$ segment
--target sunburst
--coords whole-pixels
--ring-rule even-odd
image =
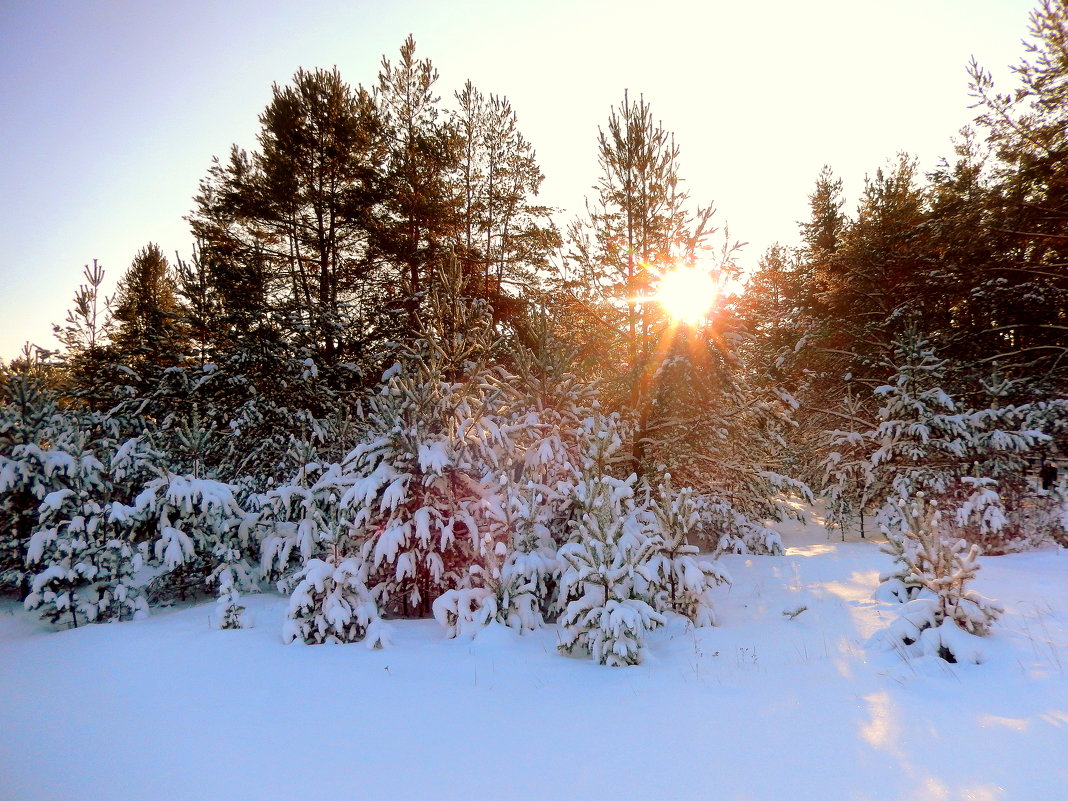
[[[681,267],[665,272],[661,277],[656,292],[653,297],[676,323],[695,325],[704,320],[715,303],[719,292],[719,287],[708,272],[695,267]]]

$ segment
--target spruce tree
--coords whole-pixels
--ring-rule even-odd
[[[129,269],[120,281],[111,306],[115,327],[112,338],[116,357],[141,373],[142,382],[148,383],[157,371],[180,364],[186,356],[186,336],[181,323],[174,275],[168,262],[158,245],[151,243],[138,252]]]

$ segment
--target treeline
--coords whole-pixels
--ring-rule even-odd
[[[216,592],[221,626],[242,625],[241,593],[273,581],[292,596],[288,637],[312,641],[386,638],[380,617],[436,614],[451,630],[492,619],[528,627],[553,618],[566,629],[565,645],[620,664],[637,660],[643,632],[673,612],[711,623],[710,585],[727,579],[713,562],[696,560],[691,541],[715,551],[774,551],[778,540],[764,525],[789,513],[788,496],[827,495],[833,522],[845,526],[875,508],[893,542],[936,529],[995,547],[1056,532],[1058,499],[1035,492],[1026,475],[1036,459],[1065,446],[1068,297],[1062,88],[1068,71],[1064,3],[1046,3],[1034,16],[1034,48],[1019,68],[1022,90],[1002,97],[973,65],[980,128],[962,138],[957,158],[923,180],[908,156],[869,180],[855,217],[844,213],[840,183],[829,169],[819,176],[800,248],[773,247],[740,297],[719,293],[700,322],[675,321],[656,294],[663,275],[680,266],[697,267],[724,287],[737,275],[734,245],[717,240],[712,206],[695,203],[682,187],[678,147],[643,99],[625,96],[598,134],[600,178],[580,215],[561,233],[536,197],[543,176],[509,101],[467,85],[446,104],[436,95],[437,71],[408,38],[371,87],[351,86],[334,70],[298,71],[263,110],[257,146],[212,163],[188,216],[197,248],[173,263],[153,244],[139,251],[111,299],[101,296],[102,268],[88,268],[53,353],[31,350],[5,368],[0,433],[0,583],[59,623],[129,618],[156,604]],[[915,503],[917,496],[946,500],[940,512]]]
[[[437,72],[408,38],[395,62],[384,58],[375,87],[351,87],[334,71],[298,71],[289,85],[276,87],[261,120],[258,147],[213,163],[188,218],[198,244],[192,256],[171,263],[154,244],[138,253],[112,299],[102,297],[103,270],[93,264],[58,335],[58,353],[31,352],[6,368],[0,435],[1,581],[59,626],[140,616],[152,605],[217,594],[219,626],[243,625],[242,593],[274,583],[292,597],[288,637],[313,642],[383,637],[380,617],[435,614],[453,631],[476,619],[529,627],[552,618],[569,630],[569,645],[613,664],[637,660],[643,632],[674,611],[703,624],[713,621],[708,586],[727,578],[686,540],[701,538],[711,550],[763,551],[779,547],[763,520],[779,517],[782,492],[806,489],[777,471],[790,399],[739,360],[725,301],[701,326],[679,326],[651,298],[662,273],[682,263],[724,276],[732,264],[705,262],[712,209],[694,208],[680,186],[677,146],[643,101],[625,96],[599,137],[602,178],[587,209],[563,238],[535,196],[543,176],[508,101],[466,84],[448,107],[434,94]],[[670,488],[686,483],[684,504]]]
[[[739,315],[755,339],[747,346],[763,360],[774,360],[776,378],[798,400],[798,426],[791,434],[796,460],[797,475],[830,493],[838,521],[856,517],[884,492],[871,474],[870,457],[879,449],[887,413],[886,389],[910,374],[908,390],[916,396],[939,389],[945,396],[939,408],[947,414],[1015,407],[1021,426],[1049,435],[1030,448],[1019,446],[1017,459],[997,476],[1017,512],[1030,488],[1025,473],[1068,454],[1064,402],[1068,392],[1068,157],[1068,30],[1064,3],[1046,1],[1033,13],[1026,55],[1014,69],[1017,87],[999,90],[986,70],[974,62],[969,66],[977,125],[959,133],[953,159],[945,159],[930,175],[919,174],[915,159],[905,154],[867,178],[855,213],[845,211],[841,180],[825,166],[809,198],[811,214],[801,225],[799,247],[773,247],[766,253],[739,304]],[[952,470],[966,474],[977,466],[961,455],[952,457]],[[900,411],[919,419],[924,413],[916,406]]]

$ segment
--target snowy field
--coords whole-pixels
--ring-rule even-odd
[[[1062,801],[1068,794],[1068,551],[1056,549],[985,559],[975,588],[1006,605],[981,665],[951,665],[936,659],[910,660],[866,646],[869,636],[891,620],[890,606],[870,600],[879,572],[890,564],[871,542],[829,540],[819,524],[783,526],[785,556],[725,558],[735,586],[718,590],[719,627],[695,630],[678,624],[651,633],[645,664],[631,668],[609,668],[556,654],[554,628],[522,636],[495,626],[473,639],[448,640],[434,621],[394,622],[392,648],[376,653],[358,645],[285,646],[280,637],[286,600],[268,595],[249,599],[256,627],[237,631],[212,631],[207,621],[213,604],[154,613],[149,620],[51,633],[14,603],[0,607],[0,797],[5,801],[78,801],[365,798],[380,799],[730,799],[762,801],[929,799],[933,801]]]

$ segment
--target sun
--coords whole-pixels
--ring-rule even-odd
[[[665,272],[661,278],[654,297],[674,321],[693,325],[702,322],[715,302],[719,290],[717,284],[707,272],[693,267],[684,267]]]

